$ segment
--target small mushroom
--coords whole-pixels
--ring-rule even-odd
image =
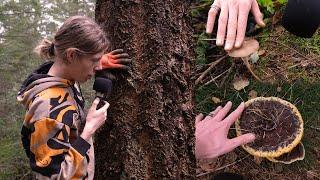
[[[247,57],[253,53],[258,51],[259,49],[259,42],[257,40],[253,39],[249,39],[244,41],[242,46],[241,47],[236,49],[233,49],[227,53],[231,57]]]

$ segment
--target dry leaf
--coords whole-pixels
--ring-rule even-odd
[[[236,89],[238,91],[242,90],[243,89],[249,85],[249,80],[246,78],[242,78],[236,77],[233,82],[233,86],[235,90]]]
[[[212,101],[216,104],[221,103],[221,100],[220,99],[216,97],[212,97]]]
[[[217,168],[218,167],[220,163],[219,163],[218,159],[200,159],[202,160],[198,160],[198,166],[204,171],[210,171]]]
[[[255,90],[251,90],[248,95],[249,95],[249,98],[247,99],[252,99],[257,97],[258,95],[258,94]]]

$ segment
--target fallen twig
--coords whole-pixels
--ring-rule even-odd
[[[262,79],[263,81],[275,76],[281,73],[289,70],[296,67],[308,62],[311,61],[315,60],[317,57],[314,58],[310,59],[309,59],[305,61],[303,61],[294,65],[288,67],[288,68],[281,70],[277,72]]]
[[[230,68],[229,69],[220,74],[209,81],[204,84],[205,86],[208,85],[216,80],[224,74],[228,72]]]
[[[320,132],[320,127],[306,126],[306,127]]]
[[[197,78],[196,82],[195,80],[195,85],[198,85],[205,76],[219,63],[228,56],[226,55],[222,57],[215,61],[210,64],[209,68],[202,73],[199,78]]]
[[[250,154],[249,154],[244,157],[234,162],[218,168],[216,169],[212,169],[206,172],[198,174],[197,176],[196,174],[196,177],[200,177],[214,172],[217,171],[224,169],[228,167],[236,164],[242,161],[250,156]]]
[[[232,69],[233,69],[235,65],[234,61],[232,61],[232,63],[229,69],[228,68],[228,73],[226,75],[222,80],[219,86],[220,87],[222,87],[225,82],[230,75],[232,71]]]

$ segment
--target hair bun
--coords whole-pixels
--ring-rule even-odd
[[[54,50],[55,52],[55,47],[54,42],[52,42],[48,50],[48,52],[50,56],[54,56],[55,54]]]

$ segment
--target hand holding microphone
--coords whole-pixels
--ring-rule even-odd
[[[84,140],[89,141],[98,128],[100,128],[105,122],[107,115],[107,110],[110,104],[106,101],[109,96],[110,96],[112,88],[112,81],[108,79],[97,77],[94,83],[93,89],[96,91],[96,98],[88,112],[86,119],[86,123],[83,131],[81,135],[81,136]]]

